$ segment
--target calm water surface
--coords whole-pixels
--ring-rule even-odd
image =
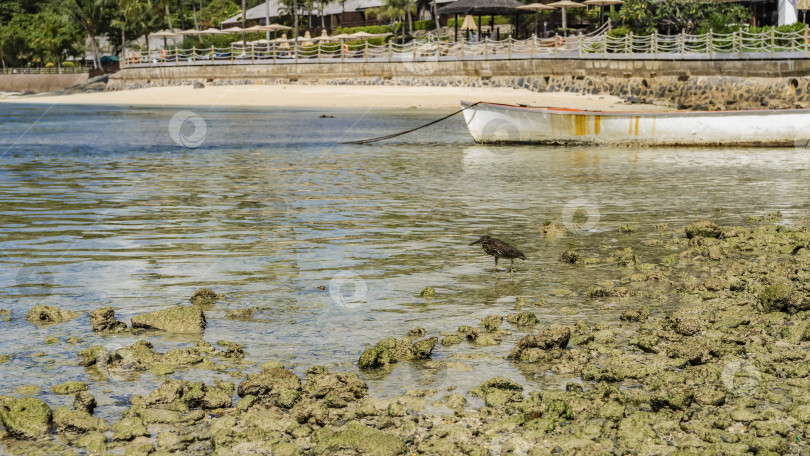
[[[49,304],[84,312],[112,304],[119,320],[187,301],[197,288],[207,286],[226,296],[209,312],[205,341],[228,339],[245,345],[248,361],[280,360],[302,375],[310,364],[322,364],[334,370],[355,370],[359,353],[384,337],[400,337],[418,325],[434,336],[493,314],[509,314],[518,296],[529,302],[545,300],[549,305],[534,311],[546,322],[615,322],[622,303],[587,300],[587,286],[628,274],[610,265],[572,266],[556,262],[562,249],[577,248],[584,256],[605,257],[616,248],[632,246],[646,263],[656,263],[671,252],[657,241],[673,235],[658,224],[673,228],[707,217],[722,223],[745,224],[745,216],[781,210],[786,224],[803,224],[808,214],[810,156],[802,149],[643,149],[527,146],[490,148],[473,144],[459,116],[418,133],[367,146],[339,145],[337,141],[377,136],[414,127],[446,112],[266,109],[193,109],[206,125],[200,147],[179,147],[169,133],[170,121],[181,109],[145,108],[61,107],[0,104],[0,246],[0,307],[12,310],[13,322],[0,322],[0,353],[15,356],[0,366],[0,394],[12,394],[19,385],[35,383],[46,391],[39,396],[54,406],[71,402],[47,392],[48,387],[67,380],[89,381],[105,418],[116,419],[130,395],[151,391],[163,380],[147,373],[135,379],[92,380],[77,362],[76,352],[98,343],[113,349],[133,343],[137,337],[93,335],[86,317],[62,324],[38,329],[23,319],[34,304]],[[514,331],[500,346],[475,348],[466,344],[435,348],[434,360],[460,360],[452,368],[435,371],[404,363],[386,377],[363,374],[373,394],[396,394],[418,385],[433,387],[456,385],[462,394],[488,377],[504,374],[532,388],[558,387],[573,379],[529,371],[503,359],[524,332]],[[520,245],[528,258],[513,276],[491,274],[492,259],[468,244],[486,233]],[[545,240],[538,231],[546,221],[567,218],[581,233],[558,240]],[[146,335],[159,351],[197,343],[195,338]],[[217,378],[239,382],[228,374],[190,369],[173,377],[210,382]],[[226,311],[254,306],[260,309],[250,322],[225,319]],[[42,344],[47,336],[82,338],[82,344]],[[425,301],[418,294],[426,285],[435,287],[439,298]],[[619,225],[636,225],[637,235],[619,236]],[[197,138],[189,121],[178,132],[186,138]]]

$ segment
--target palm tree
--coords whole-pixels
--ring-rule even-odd
[[[119,18],[114,20],[112,25],[121,29],[122,37],[122,56],[126,47],[125,34],[125,29],[130,28],[136,30],[141,34],[138,36],[146,36],[146,53],[148,56],[149,48],[148,36],[157,18],[157,12],[151,0],[119,0],[118,4],[119,14]]]
[[[90,40],[93,51],[95,68],[101,68],[100,55],[97,39],[97,33],[102,27],[106,18],[104,18],[105,13],[112,7],[111,0],[64,0],[57,3],[59,11],[70,19],[80,24],[88,39]]]
[[[413,26],[411,18],[411,13],[416,11],[416,3],[412,0],[384,0],[383,6],[367,10],[367,14],[373,16],[382,16],[403,23],[402,32],[402,41],[404,44],[405,38],[405,33],[404,26],[405,18],[407,17],[411,34],[413,34]],[[395,29],[395,35],[397,30]]]

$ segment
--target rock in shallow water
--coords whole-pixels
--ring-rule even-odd
[[[197,306],[176,306],[170,308],[133,317],[132,322],[133,328],[139,328],[159,330],[175,333],[196,334],[203,333],[206,326],[206,321],[205,316],[201,308]]]
[[[69,321],[79,317],[79,313],[74,311],[64,310],[57,307],[45,305],[37,305],[28,311],[26,318],[30,323],[38,325],[54,324]]]
[[[53,417],[53,414],[49,406],[44,402],[36,398],[26,397],[18,399],[2,396],[0,399],[0,420],[10,434],[15,437],[26,439],[35,439],[49,434]]]
[[[92,329],[97,332],[109,332],[116,333],[124,330],[128,327],[125,322],[115,321],[115,312],[111,306],[107,306],[107,307],[96,309],[89,314],[90,321]]]

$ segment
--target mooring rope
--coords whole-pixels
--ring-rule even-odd
[[[480,101],[479,101],[450,114],[426,124],[404,131],[392,134],[368,139],[352,141],[341,142],[338,144],[366,144],[383,140],[389,139],[407,134],[417,130],[422,129],[440,122],[449,118],[481,103]]]

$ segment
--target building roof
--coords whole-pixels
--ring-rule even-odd
[[[438,14],[514,14],[524,12],[516,8],[523,5],[515,0],[460,0],[438,9]]]

